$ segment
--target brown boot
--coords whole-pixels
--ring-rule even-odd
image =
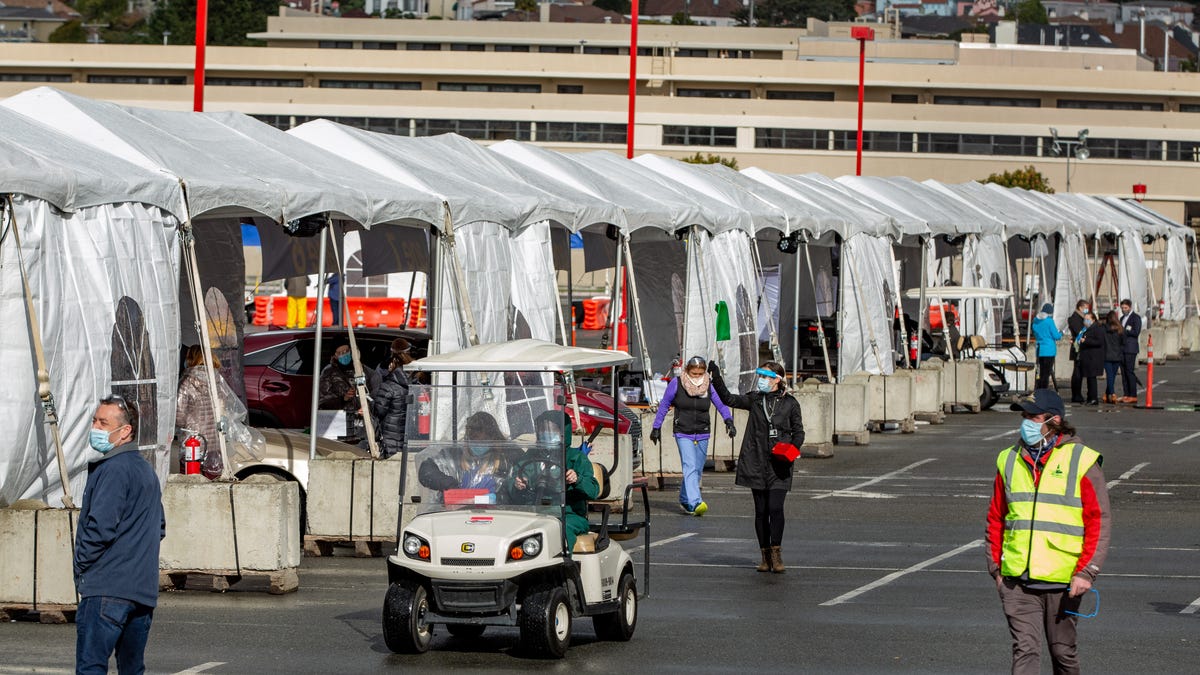
[[[761,561],[756,568],[756,572],[767,572],[770,570],[771,562],[770,548],[760,548],[761,556]]]
[[[781,546],[773,546],[769,548],[770,562],[770,571],[774,573],[784,573],[786,570],[781,557]]]

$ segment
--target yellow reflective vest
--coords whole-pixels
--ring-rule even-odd
[[[1029,579],[1048,582],[1070,583],[1083,548],[1084,530],[1083,510],[1080,489],[1084,475],[1101,458],[1100,454],[1080,443],[1073,443],[1052,449],[1044,465],[1039,482],[1035,484],[1032,467],[1021,456],[1017,445],[1001,451],[997,459],[997,467],[1003,479],[1007,506],[1001,560],[1001,574],[1008,577],[1020,577],[1027,573]]]

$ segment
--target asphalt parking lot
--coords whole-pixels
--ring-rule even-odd
[[[420,668],[432,671],[747,672],[873,673],[882,672],[993,673],[1009,669],[1009,639],[994,586],[985,573],[981,536],[997,451],[1015,440],[1019,416],[1006,410],[948,416],[945,425],[922,425],[914,435],[874,434],[868,446],[838,446],[833,460],[801,460],[796,488],[787,499],[786,575],[756,574],[750,496],[726,473],[706,473],[703,489],[712,510],[701,519],[679,513],[673,485],[654,493],[651,594],[641,602],[637,633],[629,644],[597,642],[588,620],[576,623],[572,648],[563,662],[531,662],[516,651],[516,629],[491,629],[482,639],[462,640],[438,630],[432,652],[418,657],[389,654],[381,637],[380,612],[387,581],[382,560],[340,557],[303,560],[298,593],[279,597],[253,591],[163,593],[147,652],[147,667],[154,673],[355,673]],[[1097,586],[1102,600],[1099,615],[1080,621],[1080,647],[1085,671],[1120,673],[1194,673],[1200,652],[1200,412],[1071,406],[1068,414],[1087,443],[1102,452],[1114,510],[1113,546]],[[0,625],[0,673],[72,671],[75,627],[19,622]],[[1156,367],[1155,402],[1172,408],[1200,403],[1200,357]]]

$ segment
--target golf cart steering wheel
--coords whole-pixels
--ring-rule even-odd
[[[514,462],[511,472],[514,478],[521,478],[528,482],[526,491],[533,490],[534,498],[532,504],[539,504],[542,500],[543,495],[550,486],[550,481],[556,479],[552,475],[554,468],[558,470],[558,479],[565,474],[564,466],[553,458],[547,457],[526,457]],[[533,471],[527,472],[525,467],[534,467]]]

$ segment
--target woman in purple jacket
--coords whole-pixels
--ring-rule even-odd
[[[706,459],[710,430],[710,405],[715,406],[724,421],[729,438],[733,438],[736,434],[731,411],[721,400],[712,385],[705,358],[694,356],[687,361],[683,374],[670,381],[659,406],[649,439],[656,444],[660,441],[662,424],[669,408],[675,407],[673,432],[681,458],[683,477],[680,493],[680,505],[686,513],[701,517],[709,508],[700,495],[700,479]]]

